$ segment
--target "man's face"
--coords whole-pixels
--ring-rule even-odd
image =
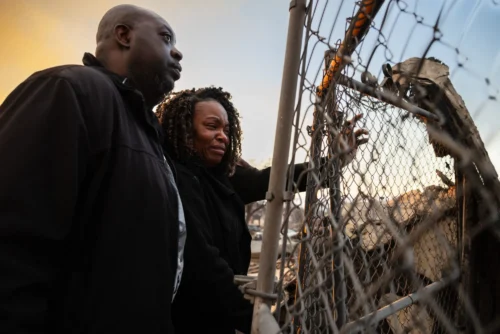
[[[180,78],[181,67],[180,62],[182,55],[175,47],[176,40],[174,32],[166,21],[159,17],[154,16],[138,23],[131,31],[130,52],[128,58],[128,69],[129,77],[144,96],[147,103],[152,104],[151,107],[161,101],[165,94],[169,93],[174,87],[174,82]]]

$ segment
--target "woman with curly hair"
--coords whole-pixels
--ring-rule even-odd
[[[172,307],[175,330],[179,333],[195,333],[199,332],[235,334],[235,330],[250,334],[252,314],[252,306],[234,284],[234,275],[246,275],[251,257],[251,237],[245,222],[244,205],[265,198],[270,176],[270,168],[259,170],[250,166],[241,159],[241,145],[242,135],[238,112],[231,102],[231,95],[220,88],[210,87],[172,93],[158,108],[157,113],[165,135],[164,151],[175,161],[176,180],[184,208],[187,228],[187,235],[184,257],[184,271],[180,286]],[[353,131],[355,123],[359,118],[359,114],[346,128],[347,141],[354,149],[367,140],[359,138],[366,130]],[[297,178],[308,168],[307,164],[297,164],[294,171]],[[305,177],[297,186],[299,191],[305,191]]]
[[[174,161],[176,172],[176,180],[184,208],[187,228],[187,236],[184,257],[184,271],[180,286],[172,307],[175,330],[179,333],[195,333],[200,332],[228,334],[234,334],[236,329],[245,333],[250,333],[252,314],[252,306],[233,282],[235,275],[246,275],[249,266],[251,254],[250,246],[251,237],[245,222],[244,213],[244,203],[232,187],[229,177],[234,172],[241,155],[241,131],[238,112],[232,103],[230,94],[219,88],[209,87],[196,90],[187,90],[172,94],[158,107],[157,113],[165,135],[164,150]]]

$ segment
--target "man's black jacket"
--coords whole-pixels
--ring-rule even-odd
[[[0,333],[174,333],[170,316],[175,272],[177,267],[178,214],[176,194],[168,182],[157,119],[151,111],[145,108],[141,94],[122,83],[123,79],[106,71],[93,56],[86,54],[84,60],[85,66],[71,65],[48,69],[34,74],[14,90],[0,107]]]

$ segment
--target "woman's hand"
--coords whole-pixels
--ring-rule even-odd
[[[345,167],[353,161],[356,155],[358,147],[367,143],[369,139],[362,136],[370,134],[367,129],[359,129],[355,130],[356,123],[363,118],[363,114],[357,114],[351,119],[345,121],[337,138],[335,138],[336,144],[336,148],[335,152],[339,155],[341,162],[341,168]],[[247,162],[244,159],[240,158],[236,165],[246,168],[254,168]]]
[[[338,153],[340,157],[341,161],[341,166],[342,168],[346,166],[352,162],[356,155],[358,147],[367,143],[369,139],[362,136],[369,134],[368,130],[364,129],[359,129],[355,130],[356,122],[362,119],[363,114],[357,114],[352,119],[345,121],[340,131],[340,133],[336,141],[337,143],[337,148],[336,153]]]

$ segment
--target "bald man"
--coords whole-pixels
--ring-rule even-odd
[[[173,179],[173,173],[161,149],[162,134],[152,109],[174,86],[174,82],[180,78],[182,54],[175,47],[175,34],[167,22],[155,13],[138,7],[124,5],[113,8],[105,14],[98,28],[96,56],[85,54],[82,65],[59,66],[35,73],[15,89],[0,107],[0,333],[174,333],[170,316],[172,302],[182,273],[184,244],[186,236],[183,211]]]

